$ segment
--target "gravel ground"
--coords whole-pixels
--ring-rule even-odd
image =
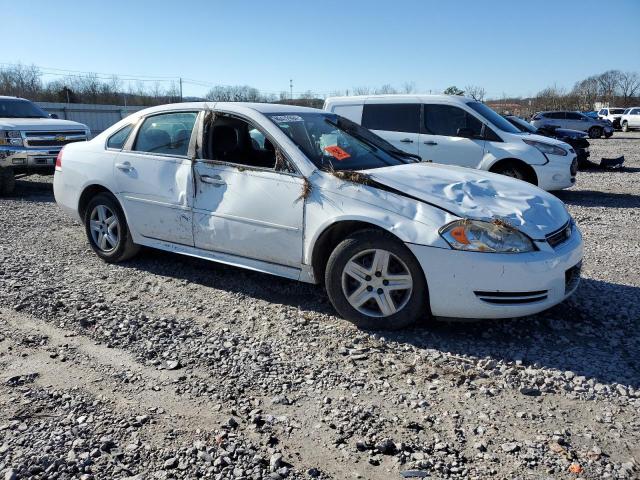
[[[360,331],[335,316],[321,288],[147,249],[131,262],[115,266],[104,264],[89,250],[82,227],[64,216],[53,201],[50,177],[33,177],[19,181],[16,196],[0,200],[0,421],[0,471],[6,480],[21,478],[152,478],[281,479],[336,478],[390,479],[403,477],[569,479],[640,478],[640,226],[640,131],[592,142],[592,158],[626,155],[626,170],[580,172],[576,188],[560,193],[584,233],[586,249],[581,288],[572,299],[540,315],[515,320],[460,323],[433,322],[395,333]]]

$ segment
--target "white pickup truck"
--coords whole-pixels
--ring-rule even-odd
[[[8,195],[13,192],[15,184],[15,175],[26,175],[36,173],[53,174],[56,158],[63,146],[69,143],[80,141],[86,141],[90,136],[90,132],[87,126],[77,122],[59,119],[54,115],[49,115],[33,103],[25,99],[14,97],[0,96],[0,194]]]

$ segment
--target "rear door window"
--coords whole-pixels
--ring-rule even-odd
[[[177,112],[175,113],[168,113],[151,116],[145,119],[139,130],[133,150],[140,152],[144,152],[182,156],[186,156],[192,132],[197,116],[197,112]]]
[[[392,103],[388,104],[376,103],[364,105],[362,117],[362,126],[371,130],[390,131],[412,133],[418,133],[420,122],[420,104],[398,104]]]
[[[449,136],[453,137],[458,136],[458,130],[464,128],[469,128],[479,137],[482,133],[482,122],[461,108],[449,105],[433,104],[424,104],[424,133],[434,135]]]

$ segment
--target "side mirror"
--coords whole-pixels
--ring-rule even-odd
[[[466,128],[461,128],[457,129],[456,135],[459,137],[468,138],[475,138],[476,136],[475,132],[472,129],[464,127]]]
[[[57,114],[53,113],[49,114],[49,117],[53,119],[57,119],[59,118]]]

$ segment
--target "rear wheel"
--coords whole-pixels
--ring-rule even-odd
[[[628,122],[624,121],[621,126],[621,130],[624,132],[628,132],[629,131]]]
[[[124,261],[133,257],[139,250],[139,246],[133,243],[130,232],[127,225],[125,216],[114,196],[108,193],[101,193],[90,199],[85,212],[85,229],[90,244],[95,253],[106,262],[113,263]]]
[[[330,300],[340,315],[361,328],[368,329],[397,330],[412,324],[419,318],[427,315],[427,304],[428,294],[423,272],[418,262],[405,245],[385,232],[377,230],[363,230],[353,234],[341,242],[333,251],[328,261],[325,276],[325,284]]]
[[[602,136],[603,132],[602,128],[594,126],[589,129],[588,134],[590,138],[595,139],[599,138]]]
[[[0,167],[0,195],[10,195],[14,193],[15,189],[15,178],[14,173],[12,168],[4,168]]]

